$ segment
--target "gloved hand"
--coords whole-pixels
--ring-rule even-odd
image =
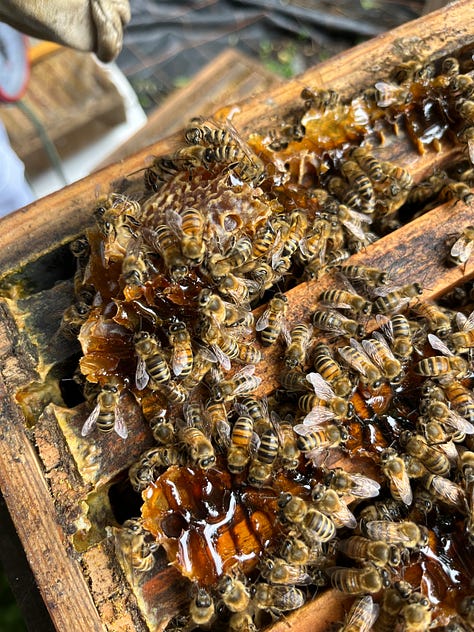
[[[112,61],[120,52],[123,41],[123,29],[130,19],[130,8],[128,0],[2,0],[0,4],[0,19],[25,34],[42,39],[56,42],[78,50],[94,52],[101,61],[106,62]]]

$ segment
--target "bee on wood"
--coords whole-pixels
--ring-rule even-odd
[[[378,592],[383,588],[389,586],[388,572],[384,569],[380,569],[370,564],[367,564],[360,568],[332,567],[325,569],[329,576],[332,587],[344,593],[357,595],[366,593],[373,594]]]
[[[83,425],[81,432],[81,436],[87,436],[93,429],[96,424],[99,431],[103,433],[108,433],[114,430],[118,436],[125,440],[128,436],[128,432],[126,424],[127,418],[139,416],[139,412],[136,402],[130,395],[127,390],[114,380],[111,380],[103,385],[97,397],[95,407],[89,415]]]
[[[474,248],[474,225],[467,225],[461,232],[450,246],[448,257],[448,261],[456,265],[462,265],[466,264],[470,257]]]
[[[428,377],[433,377],[440,378],[452,376],[454,378],[464,377],[468,369],[468,363],[465,358],[458,355],[453,354],[446,344],[433,334],[428,334],[428,341],[435,350],[441,351],[444,355],[438,356],[430,356],[419,361],[415,366],[415,371],[421,375]]]
[[[295,610],[301,607],[305,603],[306,599],[302,590],[293,586],[279,585],[272,585],[262,582],[258,582],[254,587],[254,594],[252,600],[255,607],[270,613],[275,619],[280,617],[285,612]]]
[[[267,307],[257,320],[255,325],[256,331],[260,332],[262,343],[266,346],[274,344],[282,331],[286,326],[285,320],[288,308],[288,299],[283,293],[277,293],[269,302]]]

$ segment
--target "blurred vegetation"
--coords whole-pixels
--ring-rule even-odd
[[[8,582],[2,568],[0,566],[0,632],[27,632],[27,629],[23,620],[19,609],[16,603]]]

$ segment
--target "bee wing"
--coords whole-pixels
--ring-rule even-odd
[[[294,430],[297,434],[301,436],[305,436],[311,434],[314,430],[316,426],[316,424],[313,425],[302,423],[294,425]]]
[[[307,425],[313,426],[318,426],[327,421],[334,419],[336,415],[333,411],[328,408],[321,406],[315,406],[304,418],[303,423]]]
[[[168,208],[165,212],[165,220],[168,225],[173,232],[178,238],[182,238],[182,218],[180,214],[174,210]]]
[[[138,390],[143,390],[148,384],[150,378],[146,370],[146,366],[145,361],[140,356],[137,361],[135,376],[135,385]]]
[[[443,421],[443,423],[458,431],[462,432],[466,434],[474,434],[474,425],[468,421],[465,417],[462,416],[454,410],[450,409],[447,417]]]
[[[253,376],[256,366],[250,364],[245,366],[234,375],[234,379],[237,379],[241,377],[248,377]]]
[[[335,397],[335,393],[332,388],[321,375],[320,373],[315,372],[311,372],[306,375],[307,381],[312,385],[315,393],[318,397],[326,401],[328,401]]]
[[[341,221],[341,223],[353,236],[362,241],[366,238],[366,233],[360,224],[355,221],[350,220],[346,219]],[[359,214],[363,215],[362,213]]]
[[[376,481],[368,477],[358,474],[350,474],[350,477],[353,484],[350,490],[350,495],[365,498],[369,498],[378,496],[380,492],[380,484]]]
[[[456,315],[456,323],[459,329],[463,331],[471,331],[474,327],[474,309],[467,317],[459,311]],[[463,319],[462,325],[460,324],[461,316]]]
[[[381,82],[376,82],[374,86],[377,92],[377,105],[383,108],[398,103],[400,99],[400,88],[398,85],[380,81]]]
[[[98,401],[96,405],[90,414],[85,421],[83,426],[81,430],[81,435],[84,436],[88,435],[92,430],[99,416],[101,408]]]
[[[375,318],[377,323],[385,336],[386,336],[392,343],[394,339],[393,328],[392,322],[390,318],[384,315],[380,314],[376,314]],[[374,334],[378,332],[374,332]]]
[[[432,482],[431,484],[435,492],[452,504],[464,509],[467,502],[467,498],[462,487],[450,480],[441,476],[433,476]]]
[[[413,496],[409,476],[404,468],[402,472],[399,476],[391,476],[390,479],[401,498],[402,502],[408,506],[412,504]]]
[[[256,321],[255,326],[256,331],[261,331],[268,327],[269,323],[269,318],[271,311],[267,308]]]
[[[211,344],[211,348],[217,362],[221,365],[224,370],[230,370],[231,366],[231,360],[228,355],[225,354],[219,346],[215,344]]]
[[[122,398],[120,398],[115,409],[114,413],[115,417],[114,426],[114,430],[118,436],[125,440],[128,436],[128,431],[126,425],[126,421],[127,411]]]
[[[443,355],[450,356],[454,355],[444,342],[437,336],[435,334],[429,333],[427,337],[429,342],[433,349],[440,351]]]
[[[379,612],[379,605],[373,601],[372,595],[365,595],[356,601],[351,607],[344,625],[343,630],[347,630],[356,629],[360,632],[369,632],[377,619]]]
[[[338,506],[331,516],[334,515],[342,523],[346,526],[353,529],[357,526],[357,521],[354,515],[349,509],[346,504],[342,499],[339,499]]]

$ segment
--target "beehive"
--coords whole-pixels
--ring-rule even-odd
[[[75,360],[72,351],[55,335],[61,315],[71,300],[73,268],[67,245],[90,224],[96,187],[129,194],[141,189],[141,175],[130,175],[143,167],[146,155],[165,155],[172,143],[165,141],[2,220],[2,312],[3,418],[9,420],[1,439],[0,470],[2,489],[46,603],[57,629],[146,630],[145,616],[151,629],[161,630],[182,600],[188,599],[185,583],[162,555],[158,560],[153,577],[144,587],[130,586],[105,527],[120,519],[120,483],[127,468],[152,442],[146,426],[133,429],[134,442],[128,451],[114,451],[115,436],[102,440],[110,446],[109,457],[97,472],[95,442],[79,444],[56,404],[61,403],[56,380],[69,372]],[[423,50],[423,57],[442,57],[471,51],[473,41],[469,26],[474,15],[469,2],[461,2],[361,46],[331,60],[261,100],[243,105],[232,121],[244,137],[283,119],[297,104],[303,86],[325,86],[348,96],[387,77],[393,65],[405,60],[406,50]],[[473,219],[471,207],[449,201],[355,254],[352,260],[390,270],[399,284],[418,281],[426,288],[425,297],[434,297],[471,278],[473,270],[472,259],[463,267],[447,268],[440,254],[448,234],[460,232]],[[448,161],[463,148],[444,142],[437,153],[430,147],[421,155],[404,135],[389,137],[377,155],[408,167],[418,181],[435,167]],[[348,598],[329,590],[272,629],[284,629],[294,621],[297,630],[326,630],[329,623],[341,619],[341,604]],[[290,324],[302,318],[315,305],[310,282],[289,291]],[[259,366],[263,390],[271,391],[276,382],[279,350],[270,349]],[[318,293],[328,280],[318,279]]]

